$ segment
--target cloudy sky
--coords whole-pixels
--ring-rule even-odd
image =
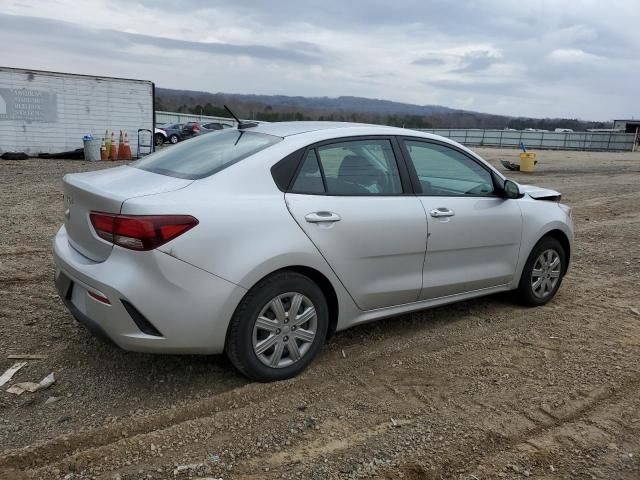
[[[432,104],[510,115],[575,117],[602,120],[640,115],[640,7],[637,0],[475,0],[319,0],[242,0],[228,1],[206,0],[0,0],[0,65],[67,72],[148,79],[163,87],[220,92],[324,96],[354,95],[422,104]]]

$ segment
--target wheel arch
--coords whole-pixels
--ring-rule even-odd
[[[537,243],[544,238],[549,237],[556,239],[560,243],[563,248],[565,252],[566,258],[566,262],[563,274],[567,272],[569,265],[571,257],[571,244],[568,237],[565,232],[559,229],[552,229],[544,234],[538,241]]]
[[[317,284],[325,296],[329,311],[329,324],[327,334],[328,339],[336,332],[339,315],[339,303],[337,293],[332,283],[323,273],[316,269],[308,266],[300,265],[291,265],[285,267],[279,268],[263,276],[253,283],[253,285],[246,291],[248,292],[265,279],[277,273],[285,271],[292,271],[303,275],[309,278]]]
[[[523,270],[530,255],[537,244],[544,238],[553,238],[559,242],[565,251],[567,261],[564,270],[563,274],[566,273],[570,265],[572,252],[571,248],[573,236],[571,230],[567,230],[565,225],[560,222],[551,222],[538,230],[534,233],[525,232],[524,238],[530,238],[531,240],[522,244],[521,249],[521,253],[513,283],[512,288],[517,288],[522,277]]]

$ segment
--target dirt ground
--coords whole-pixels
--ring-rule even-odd
[[[280,478],[315,479],[351,478],[392,479],[592,478],[599,479],[639,479],[640,470],[640,153],[541,152],[535,174],[509,174],[515,181],[559,189],[573,209],[577,232],[573,264],[556,298],[544,308],[528,309],[515,305],[509,295],[492,296],[362,326],[337,334],[307,371],[297,378],[275,384],[253,384],[235,372],[224,357],[156,356],[122,352],[94,338],[74,321],[57,297],[52,282],[51,239],[62,221],[61,177],[66,173],[102,168],[112,165],[50,160],[0,161],[0,373],[13,364],[9,354],[44,354],[46,359],[30,360],[0,392],[0,479],[142,479],[187,478],[261,479]],[[16,396],[5,391],[12,383],[38,380],[55,371],[56,383],[48,389]],[[498,166],[499,158],[516,159],[516,150],[477,149]]]

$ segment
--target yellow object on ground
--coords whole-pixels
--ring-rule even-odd
[[[527,153],[520,153],[520,171],[525,172],[533,172],[535,168],[536,158],[536,153],[525,152]]]

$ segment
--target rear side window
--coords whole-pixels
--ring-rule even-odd
[[[321,146],[309,151],[304,161],[291,190],[294,193],[341,195],[358,195],[362,196],[379,195],[393,195],[402,194],[402,187],[396,161],[391,142],[385,139],[347,141]]]
[[[255,132],[232,129],[227,129],[205,135],[183,142],[150,155],[130,164],[133,167],[164,175],[187,179],[200,179],[211,175],[239,161],[280,142],[282,138]]]
[[[307,154],[304,160],[301,168],[291,190],[294,193],[307,193],[311,194],[324,193],[325,191],[324,185],[315,150],[310,150]]]

